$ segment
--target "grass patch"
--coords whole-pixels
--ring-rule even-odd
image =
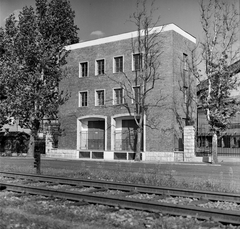
[[[210,176],[206,179],[205,177],[203,178],[192,177],[184,178],[178,176],[175,171],[171,170],[167,171],[162,171],[161,165],[156,164],[151,170],[147,170],[143,168],[139,168],[137,172],[132,172],[131,166],[128,168],[124,167],[123,169],[120,164],[116,166],[114,170],[110,169],[106,169],[101,166],[97,166],[95,169],[86,167],[85,161],[79,164],[79,170],[46,168],[42,168],[42,175],[52,175],[76,178],[103,180],[114,181],[126,183],[143,184],[157,186],[175,187],[182,188],[200,190],[223,192],[236,193],[240,193],[239,182],[233,180],[231,172],[226,183],[225,181],[221,172],[218,179]],[[18,172],[25,173],[31,173],[35,174],[35,170],[32,166],[23,166],[3,165],[1,169],[4,171]]]

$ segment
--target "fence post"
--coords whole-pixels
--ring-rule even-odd
[[[212,137],[212,160],[211,160],[213,164],[214,164],[218,163],[217,150],[217,135],[215,132]]]
[[[53,140],[52,134],[49,132],[46,133],[45,142],[45,147],[46,147],[45,151],[46,155],[50,155],[51,153],[52,148],[53,148],[52,144]]]

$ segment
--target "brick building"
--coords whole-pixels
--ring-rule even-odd
[[[51,155],[56,155],[64,157],[80,159],[84,158],[113,160],[116,159],[133,159],[134,140],[130,134],[134,131],[135,125],[134,118],[122,104],[125,100],[124,95],[124,90],[119,86],[119,82],[124,81],[124,74],[134,77],[136,63],[139,53],[133,53],[132,46],[132,40],[137,38],[137,31],[123,34],[112,36],[71,45],[66,48],[72,51],[68,57],[67,72],[67,77],[62,81],[61,87],[71,93],[71,97],[60,109],[60,121],[62,133],[58,141],[58,149],[52,150]],[[159,98],[164,98],[161,102],[161,106],[155,106],[144,119],[144,124],[142,152],[142,160],[158,160],[173,161],[176,156],[176,151],[181,150],[182,130],[179,125],[178,118],[184,119],[184,113],[181,108],[184,103],[184,95],[180,89],[184,68],[184,62],[189,54],[190,47],[194,47],[196,42],[195,38],[174,24],[169,24],[164,27],[160,34],[162,44],[161,45],[162,53],[159,58],[161,64],[159,70],[161,80],[155,82],[155,86],[147,98],[148,102],[156,103]],[[153,127],[149,125],[153,120],[158,124]]]

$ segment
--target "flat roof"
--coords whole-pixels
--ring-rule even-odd
[[[134,32],[130,32],[112,36],[101,38],[84,42],[82,42],[66,46],[67,51],[68,50],[72,50],[79,49],[92,46],[109,43],[112,42],[123,40],[137,37],[139,32],[135,31]],[[152,29],[151,30],[150,34],[156,32],[162,32],[169,31],[173,30],[194,43],[196,43],[196,38],[191,35],[183,30],[179,27],[172,23],[173,24],[169,24],[162,26],[155,27]]]

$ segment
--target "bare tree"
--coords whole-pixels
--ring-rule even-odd
[[[176,119],[180,132],[176,131],[175,130],[176,137],[180,140],[179,143],[178,150],[183,150],[183,137],[184,127],[189,125],[194,126],[196,125],[197,103],[196,93],[196,89],[197,81],[190,70],[191,63],[190,60],[191,60],[196,48],[195,47],[192,51],[189,46],[188,52],[189,56],[188,55],[184,53],[180,58],[179,56],[180,66],[180,77],[178,78],[177,87],[180,93],[178,95],[180,98],[181,102],[173,98],[173,104],[172,109],[176,118]]]
[[[133,148],[135,152],[135,160],[140,161],[141,146],[143,145],[143,130],[146,125],[152,128],[157,128],[157,120],[153,117],[148,119],[151,109],[164,106],[162,102],[164,98],[161,94],[161,90],[159,87],[157,98],[155,101],[149,99],[149,96],[155,87],[156,81],[161,80],[159,69],[160,65],[160,56],[162,53],[162,49],[161,45],[163,40],[160,34],[164,27],[157,27],[160,18],[158,17],[155,21],[152,14],[157,10],[154,6],[154,0],[152,3],[149,11],[147,7],[147,0],[137,1],[137,10],[131,15],[130,20],[137,28],[137,37],[131,39],[131,51],[133,54],[133,64],[134,74],[122,73],[124,80],[121,81],[111,78],[123,88],[124,92],[124,103],[120,106],[124,106],[128,111],[129,115],[134,118],[136,125],[136,129],[134,135],[134,141],[136,144],[136,148]],[[145,116],[148,121],[144,122]]]
[[[213,150],[213,163],[217,163],[217,132],[223,130],[228,126],[231,117],[235,115],[238,103],[235,98],[231,97],[231,91],[237,88],[238,85],[236,76],[234,77],[240,66],[238,61],[239,55],[238,35],[239,33],[239,21],[237,9],[236,9],[234,4],[231,4],[226,1],[216,0],[211,0],[207,1],[202,0],[200,5],[201,17],[201,22],[203,33],[203,39],[199,42],[198,57],[194,56],[192,62],[191,69],[197,79],[205,79],[201,84],[199,100],[203,109],[205,110],[207,120],[213,132]]]

